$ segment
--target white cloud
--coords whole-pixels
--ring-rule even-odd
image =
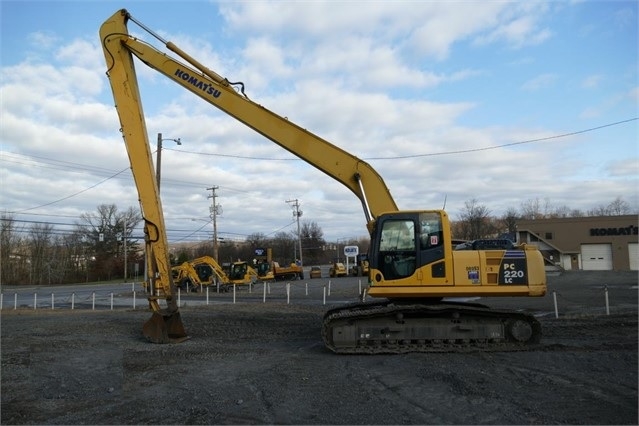
[[[584,78],[581,83],[581,87],[587,89],[591,89],[599,87],[600,84],[603,78],[601,75],[596,74],[592,75],[591,75]]]
[[[610,176],[615,178],[620,177],[632,179],[639,179],[639,145],[638,145],[633,157],[631,153],[629,153],[630,158],[624,159],[618,161],[612,162],[607,165],[607,172]]]
[[[536,91],[548,88],[552,86],[557,80],[557,75],[550,73],[546,73],[537,76],[523,83],[522,90],[529,91]]]
[[[54,34],[50,31],[38,31],[32,33],[28,35],[27,39],[31,47],[37,48],[35,49],[45,51],[50,49],[59,43],[59,38]]]

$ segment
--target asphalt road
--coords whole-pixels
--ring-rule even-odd
[[[637,271],[572,271],[561,274],[548,274],[548,294],[539,298],[467,298],[493,307],[528,310],[538,317],[572,315],[587,312],[623,312],[637,308]],[[178,297],[181,306],[203,306],[224,303],[277,303],[323,305],[350,303],[359,299],[363,289],[367,287],[366,278],[360,277],[321,278],[255,284],[251,286],[236,287],[235,291],[217,293],[213,287],[201,293],[188,293],[180,291]],[[144,309],[147,305],[145,292],[140,282],[110,283],[100,284],[77,284],[61,286],[3,286],[1,309],[86,309],[99,310],[108,309]]]

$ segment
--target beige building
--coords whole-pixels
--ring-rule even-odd
[[[620,216],[605,216],[527,220],[517,220],[517,243],[524,243],[537,244],[545,259],[547,267],[553,267],[568,270],[639,270],[639,254],[638,250],[639,228],[638,215],[624,215]]]

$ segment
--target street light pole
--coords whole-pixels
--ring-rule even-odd
[[[162,138],[162,133],[158,133],[157,140],[156,163],[156,178],[158,190],[160,189],[161,175],[161,162],[162,140],[170,140],[174,141],[177,145],[181,145],[181,138],[173,139],[169,138],[165,139]]]
[[[162,139],[162,133],[158,133],[157,138],[156,163],[156,182],[159,195],[160,188],[161,176],[161,163],[162,141],[165,140],[170,140],[174,141],[177,145],[181,145],[181,141],[180,138],[174,139]],[[149,259],[150,254],[147,250],[149,244],[147,241],[145,244],[145,252],[144,256],[145,260],[145,283],[148,278],[148,266],[152,264],[152,263]],[[151,288],[149,286],[149,291]]]

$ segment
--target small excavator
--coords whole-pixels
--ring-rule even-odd
[[[151,342],[164,343],[184,340],[187,336],[175,300],[175,287],[171,278],[164,221],[134,63],[134,58],[295,155],[347,187],[361,202],[371,242],[369,252],[368,295],[376,299],[372,303],[362,301],[332,309],[325,313],[321,333],[326,347],[336,353],[389,353],[481,350],[509,350],[529,347],[540,341],[541,327],[533,315],[513,310],[495,310],[481,304],[462,302],[459,298],[484,297],[540,297],[546,294],[546,278],[543,259],[537,247],[524,245],[509,249],[453,250],[451,230],[448,214],[443,210],[400,210],[381,176],[366,162],[249,99],[242,82],[232,82],[211,70],[173,44],[161,38],[123,8],[107,19],[100,28],[100,38],[107,66],[107,72],[144,217],[149,270],[148,276],[162,292],[160,296],[150,295],[149,302],[153,315],[143,326],[143,333]],[[130,35],[126,25],[130,22],[135,23],[180,58],[179,60]],[[166,307],[160,307],[159,299],[165,299]]]

